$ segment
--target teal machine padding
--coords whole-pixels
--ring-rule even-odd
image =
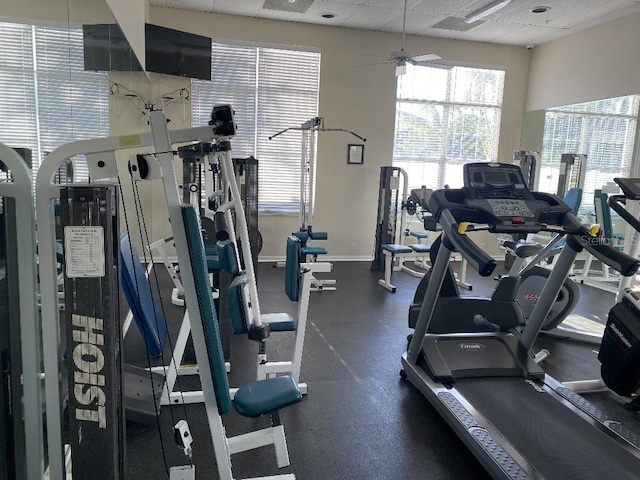
[[[424,244],[417,243],[419,244],[414,244],[410,245],[410,247],[414,252],[419,253],[429,253],[432,246]]]
[[[221,267],[217,247],[216,245],[206,244],[205,247],[205,252],[206,258],[207,268],[210,273],[214,273],[220,271]]]
[[[393,254],[404,253],[410,253],[413,251],[412,248],[401,244],[382,244],[381,246],[383,250],[385,250]]]
[[[234,404],[237,411],[242,415],[248,417],[258,417],[265,414],[273,412],[301,401],[302,395],[293,377],[289,376],[279,376],[266,380],[256,381],[245,385],[239,389],[234,397]]]
[[[250,327],[248,319],[248,313],[245,308],[244,295],[247,278],[245,274],[238,276],[230,283],[228,293],[228,300],[231,323],[232,330],[234,334],[247,333]],[[269,331],[295,331],[296,327],[296,323],[292,317],[286,313],[272,313],[270,314],[261,314],[261,319],[264,323],[269,325]]]
[[[300,269],[299,262],[301,247],[301,241],[296,235],[291,235],[287,238],[286,253],[285,288],[285,292],[291,301],[299,301],[300,277]]]
[[[311,256],[323,255],[327,254],[327,252],[326,248],[322,247],[314,247],[316,246],[311,247],[305,246],[306,247],[302,247],[301,252],[303,255],[313,255]]]
[[[582,198],[582,188],[570,188],[567,192],[564,198],[565,203],[570,207],[575,215],[578,215],[578,211],[580,207]]]
[[[227,240],[225,241],[219,241],[216,243],[217,253],[221,270],[229,274],[233,277],[236,277],[240,272],[234,245],[231,241]]]
[[[327,240],[328,238],[328,233],[326,232],[311,232],[311,239],[316,240]]]
[[[145,342],[146,348],[151,356],[156,357],[161,355],[167,335],[167,327],[165,319],[161,310],[153,297],[151,287],[148,280],[135,247],[132,242],[128,233],[123,233],[121,237],[120,244],[122,288],[136,324]]]
[[[608,203],[608,194],[598,189],[594,193],[594,203],[597,211],[599,206],[602,213],[602,225],[604,237],[609,243],[609,245],[614,248],[622,250],[623,248],[622,242],[624,239],[624,235],[617,235],[613,233],[613,229],[611,217],[610,207]]]
[[[247,312],[245,311],[243,297],[244,286],[246,285],[247,281],[246,275],[239,275],[230,283],[228,291],[228,301],[233,333],[238,334],[247,332],[249,327],[247,319]]]
[[[182,212],[190,260],[198,301],[198,307],[202,321],[209,364],[213,377],[213,382],[218,412],[222,415],[230,412],[232,408],[232,403],[229,391],[229,385],[225,367],[225,363],[214,303],[206,263],[206,258],[197,209],[192,205],[183,205]],[[194,306],[187,305],[188,310],[194,311]],[[195,316],[191,316],[191,321],[195,321]]]

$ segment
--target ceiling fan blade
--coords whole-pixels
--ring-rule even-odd
[[[415,65],[441,69],[446,70],[451,70],[455,65],[452,64],[445,61],[440,61],[436,60],[434,61],[428,61],[416,62]]]
[[[377,66],[382,65],[386,65],[395,64],[395,62],[393,61],[389,61],[385,62],[381,62],[369,64],[352,66],[351,68],[359,68]]]
[[[390,57],[381,55],[375,54],[366,53],[362,55],[369,56],[371,56],[379,58],[383,58],[384,59],[389,60],[389,58]]]
[[[436,54],[428,53],[430,54],[419,55],[411,57],[412,61],[417,63],[420,62],[436,60],[440,60],[442,57]]]

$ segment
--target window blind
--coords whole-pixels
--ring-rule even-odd
[[[581,153],[587,155],[587,167],[581,209],[583,215],[594,211],[593,195],[594,189],[600,189],[613,182],[613,178],[630,174],[634,145],[640,95],[631,95],[560,107],[547,110],[545,117],[543,148],[541,153],[540,190],[556,193],[557,187],[560,158],[563,153]]]
[[[33,55],[33,37],[32,26],[1,22],[0,27],[0,39],[3,49],[0,59],[0,120],[1,126],[0,131],[0,141],[14,148],[30,148],[35,157],[38,153],[38,139],[37,126],[34,120],[36,113]]]
[[[407,73],[398,78],[393,164],[404,169],[409,176],[409,188],[418,188],[424,184],[429,188],[442,188],[446,183],[452,187],[462,186],[462,170],[465,163],[483,161],[495,161],[497,157],[504,79],[504,72],[499,70],[459,67],[448,70],[408,65]]]
[[[84,71],[83,42],[82,29],[6,23],[0,23],[0,39],[3,43],[3,57],[0,61],[0,85],[4,87],[0,96],[0,106],[4,117],[8,111],[11,119],[0,131],[0,141],[14,147],[23,147],[32,149],[32,170],[34,183],[38,168],[45,155],[61,145],[75,140],[88,139],[107,136],[109,132],[109,84],[105,73]],[[75,181],[88,180],[88,170],[84,158],[74,158]]]
[[[288,127],[298,126],[310,118],[317,116],[320,54],[314,52],[263,47],[229,45],[213,43],[212,81],[194,81],[192,85],[192,122],[194,126],[207,124],[213,104],[229,102],[233,105],[239,132],[232,142],[233,156],[255,156],[259,162],[259,208],[261,212],[286,213],[297,213],[299,208],[301,157],[301,132],[289,132],[270,141],[268,137]]]

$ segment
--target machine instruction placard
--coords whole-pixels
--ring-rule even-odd
[[[100,226],[66,226],[64,230],[66,276],[70,278],[89,277],[105,277],[104,229]]]

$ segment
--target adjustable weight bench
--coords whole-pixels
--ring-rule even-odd
[[[206,264],[206,258],[197,210],[191,205],[183,205],[182,211],[189,254],[190,265],[193,275],[197,305],[186,305],[191,313],[190,321],[202,323],[203,339],[199,335],[193,336],[197,355],[206,352],[206,358],[197,358],[200,365],[207,365],[208,369],[201,369],[201,379],[209,424],[220,480],[233,480],[230,455],[273,444],[275,449],[277,464],[279,468],[290,465],[284,429],[280,422],[278,410],[302,401],[302,395],[295,380],[290,376],[283,376],[255,381],[240,387],[232,400],[230,393],[218,324]],[[221,418],[232,411],[232,405],[240,415],[251,418],[267,415],[271,418],[271,426],[263,429],[228,438]],[[287,474],[260,478],[274,480],[295,480],[294,474]],[[203,370],[211,373],[210,379],[203,375]],[[215,396],[208,394],[212,389]]]
[[[411,260],[416,261],[429,255],[430,249],[430,245],[422,243],[412,244],[413,245],[393,244],[381,244],[382,252],[385,258],[384,278],[379,280],[379,284],[394,294],[397,288],[391,283],[393,271],[404,271],[413,276],[420,278],[424,276],[424,272],[419,272],[409,268],[404,265],[404,261]]]

